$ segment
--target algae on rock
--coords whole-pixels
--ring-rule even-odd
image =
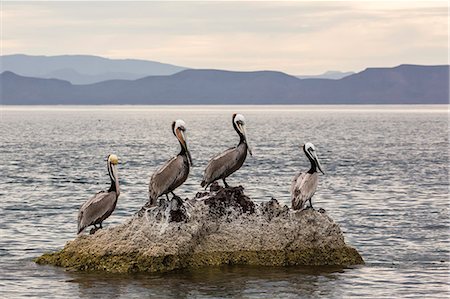
[[[49,264],[77,270],[96,270],[121,273],[128,272],[161,272],[184,268],[212,265],[238,264],[274,266],[299,265],[331,265],[346,266],[364,263],[362,258],[356,250],[345,243],[343,235],[339,227],[326,213],[313,210],[293,211],[286,206],[282,206],[275,200],[255,205],[244,193],[242,187],[221,188],[213,184],[211,192],[198,193],[195,198],[184,201],[177,197],[168,202],[163,199],[158,207],[144,207],[126,223],[113,227],[97,231],[94,235],[82,235],[67,244],[61,251],[42,255],[35,260],[38,264]]]

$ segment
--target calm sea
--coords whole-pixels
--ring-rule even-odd
[[[55,106],[23,107],[3,106],[1,110],[0,179],[0,298],[32,297],[71,298],[218,298],[231,297],[246,298],[387,297],[441,298],[450,296],[449,281],[450,259],[449,174],[449,106],[176,106],[166,107],[136,106],[103,106],[77,107]],[[119,174],[122,191],[116,211],[103,225],[115,225],[124,221],[146,202],[149,175],[167,159],[176,154],[179,146],[171,131],[171,121],[180,118],[186,121],[188,142],[195,165],[188,180],[176,193],[183,197],[191,197],[199,190],[202,172],[210,157],[237,143],[238,139],[231,125],[231,116],[235,111],[244,114],[247,120],[247,132],[255,157],[248,157],[243,167],[228,180],[229,185],[242,184],[251,198],[259,202],[275,197],[285,204],[289,203],[289,185],[294,174],[309,167],[308,161],[299,147],[305,142],[314,142],[326,175],[320,175],[319,188],[313,200],[316,208],[324,208],[341,227],[348,242],[359,250],[368,264],[345,269],[299,267],[278,268],[262,267],[230,267],[210,268],[162,274],[118,275],[75,273],[52,267],[35,265],[31,259],[43,253],[59,249],[76,235],[76,218],[79,206],[93,194],[107,187],[109,181],[105,164],[106,155],[113,152],[120,157]]]

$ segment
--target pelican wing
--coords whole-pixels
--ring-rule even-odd
[[[161,195],[176,188],[184,182],[186,176],[183,157],[179,155],[169,160],[151,176],[149,186],[149,195],[151,200],[155,200]]]
[[[109,192],[102,191],[98,193],[83,204],[80,208],[78,216],[78,233],[82,232],[86,227],[91,225],[98,224],[111,215],[115,208],[117,200],[117,195],[115,191]]]
[[[300,173],[295,176],[292,182],[291,187],[291,194],[292,208],[295,210],[302,209],[307,200],[309,200],[315,193],[317,188],[318,182],[318,178],[317,173],[309,174],[311,173]]]
[[[228,173],[233,172],[233,168],[238,164],[241,157],[237,146],[232,148],[228,149],[210,160],[205,170],[204,175],[203,181],[204,181],[208,184],[216,180],[221,178]]]
[[[297,181],[300,176],[304,176],[305,174],[301,172],[294,176],[294,177],[291,183],[290,191],[291,195],[291,199],[292,199],[295,191],[295,186],[296,188]]]

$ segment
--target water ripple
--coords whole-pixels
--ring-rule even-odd
[[[1,205],[0,214],[0,288],[4,298],[30,297],[77,298],[107,297],[126,298],[157,297],[162,298],[225,298],[234,297],[257,298],[297,298],[402,297],[441,298],[449,295],[450,237],[448,123],[448,107],[397,107],[383,106],[362,109],[357,107],[195,107],[42,107],[38,109],[27,107],[2,108],[0,152],[2,156],[0,190]],[[289,185],[294,173],[308,168],[308,162],[299,148],[306,141],[314,142],[327,175],[320,176],[320,187],[314,199],[315,206],[324,208],[341,226],[347,240],[361,252],[367,262],[366,266],[345,269],[327,268],[304,268],[230,267],[212,268],[158,275],[109,275],[71,273],[50,267],[37,266],[30,260],[35,256],[61,247],[75,236],[77,209],[88,197],[109,186],[105,164],[106,154],[113,152],[120,156],[119,169],[122,193],[116,210],[104,225],[114,225],[122,222],[135,212],[147,199],[147,185],[150,174],[162,163],[178,151],[178,144],[171,132],[170,121],[181,117],[187,122],[189,143],[195,165],[188,180],[176,193],[191,198],[198,190],[203,170],[211,156],[237,143],[237,136],[231,128],[231,112],[244,112],[248,122],[248,135],[256,156],[248,158],[241,170],[228,179],[229,184],[243,184],[249,196],[258,201],[276,198],[289,205]]]

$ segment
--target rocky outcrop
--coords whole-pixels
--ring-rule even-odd
[[[209,265],[238,264],[277,266],[294,265],[333,265],[346,266],[365,263],[358,252],[344,242],[344,237],[339,227],[325,212],[311,209],[300,211],[294,211],[285,206],[281,206],[275,198],[266,203],[256,204],[245,195],[242,187],[223,188],[213,185],[210,192],[201,192],[193,199],[182,200],[177,197],[168,202],[162,199],[158,207],[145,206],[125,224],[97,231],[94,235],[83,235],[70,242],[60,251],[43,255],[35,260],[38,264],[49,264],[77,270],[97,270],[111,272],[154,272]]]

